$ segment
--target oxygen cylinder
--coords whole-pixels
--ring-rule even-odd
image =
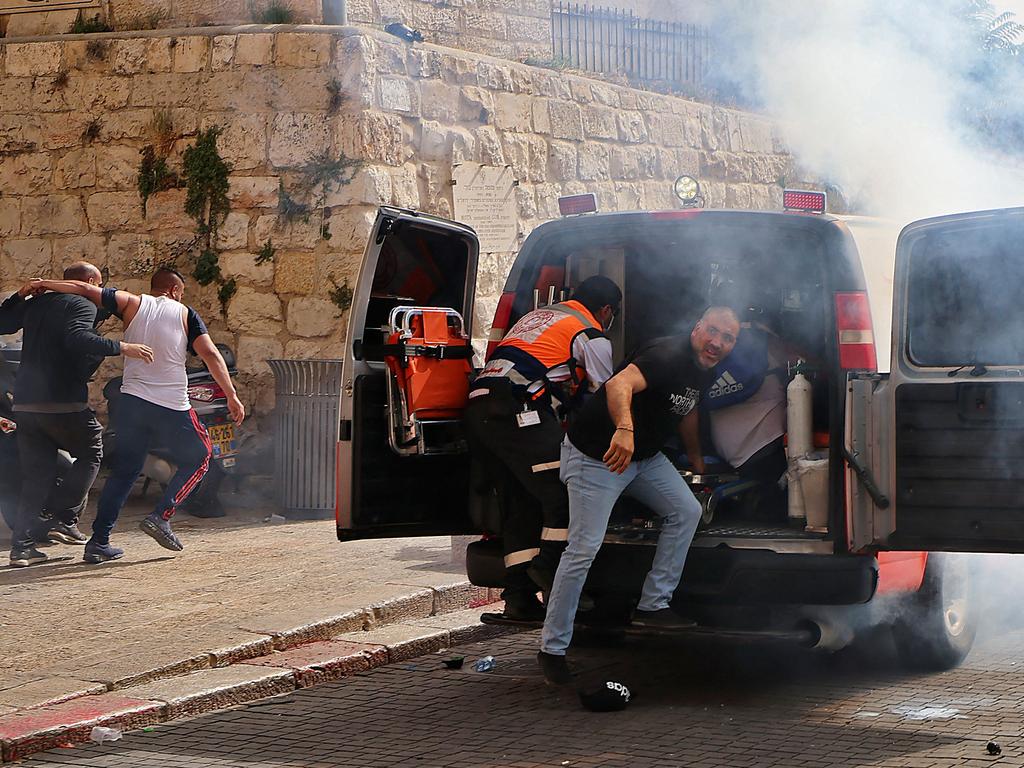
[[[811,384],[799,369],[787,387],[787,439],[788,447],[787,454],[790,461],[804,457],[813,450],[812,419],[812,405]]]
[[[797,365],[795,374],[787,389],[788,515],[790,520],[802,521],[806,518],[798,461],[806,456],[813,450],[811,385],[801,371],[800,361]]]

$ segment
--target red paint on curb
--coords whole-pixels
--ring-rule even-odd
[[[160,721],[164,703],[124,697],[114,694],[102,694],[85,696],[55,705],[13,713],[0,718],[0,737],[3,759],[7,761],[19,759],[33,753],[59,746],[87,741],[92,728],[98,725],[118,727],[124,730],[136,729]]]

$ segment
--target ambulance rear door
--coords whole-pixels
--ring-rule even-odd
[[[385,356],[391,312],[397,306],[442,307],[460,312],[467,335],[472,336],[474,294],[479,245],[475,231],[464,225],[407,210],[380,208],[353,290],[344,358],[338,443],[337,526],[339,539],[460,533],[469,532],[468,515],[469,461],[467,452],[436,455],[398,454],[389,443],[388,372]]]
[[[845,478],[852,549],[919,550],[978,552],[1024,552],[1024,207],[946,216],[913,223],[904,228],[897,243],[894,282],[891,363],[889,375],[856,375],[849,381],[845,447],[848,470]]]

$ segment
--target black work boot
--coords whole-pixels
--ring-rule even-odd
[[[537,598],[536,594],[538,590],[527,574],[527,563],[514,566],[507,567],[505,573],[505,587],[501,596],[505,603],[503,615],[506,619],[517,621],[543,621],[545,612],[544,607]]]

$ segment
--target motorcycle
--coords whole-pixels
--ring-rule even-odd
[[[188,393],[192,407],[207,431],[212,445],[212,453],[209,468],[201,483],[182,505],[181,510],[197,517],[223,517],[225,512],[217,494],[226,476],[235,474],[237,455],[237,444],[235,426],[228,409],[226,395],[200,359],[191,359],[187,367]],[[142,470],[144,481],[142,491],[144,496],[153,482],[164,488],[176,471],[168,450],[158,446],[152,448]],[[104,464],[108,466],[116,451],[116,413],[121,394],[121,376],[107,382],[102,391],[108,405],[108,421],[103,435]],[[231,377],[238,375],[234,353],[227,345],[217,344]]]

